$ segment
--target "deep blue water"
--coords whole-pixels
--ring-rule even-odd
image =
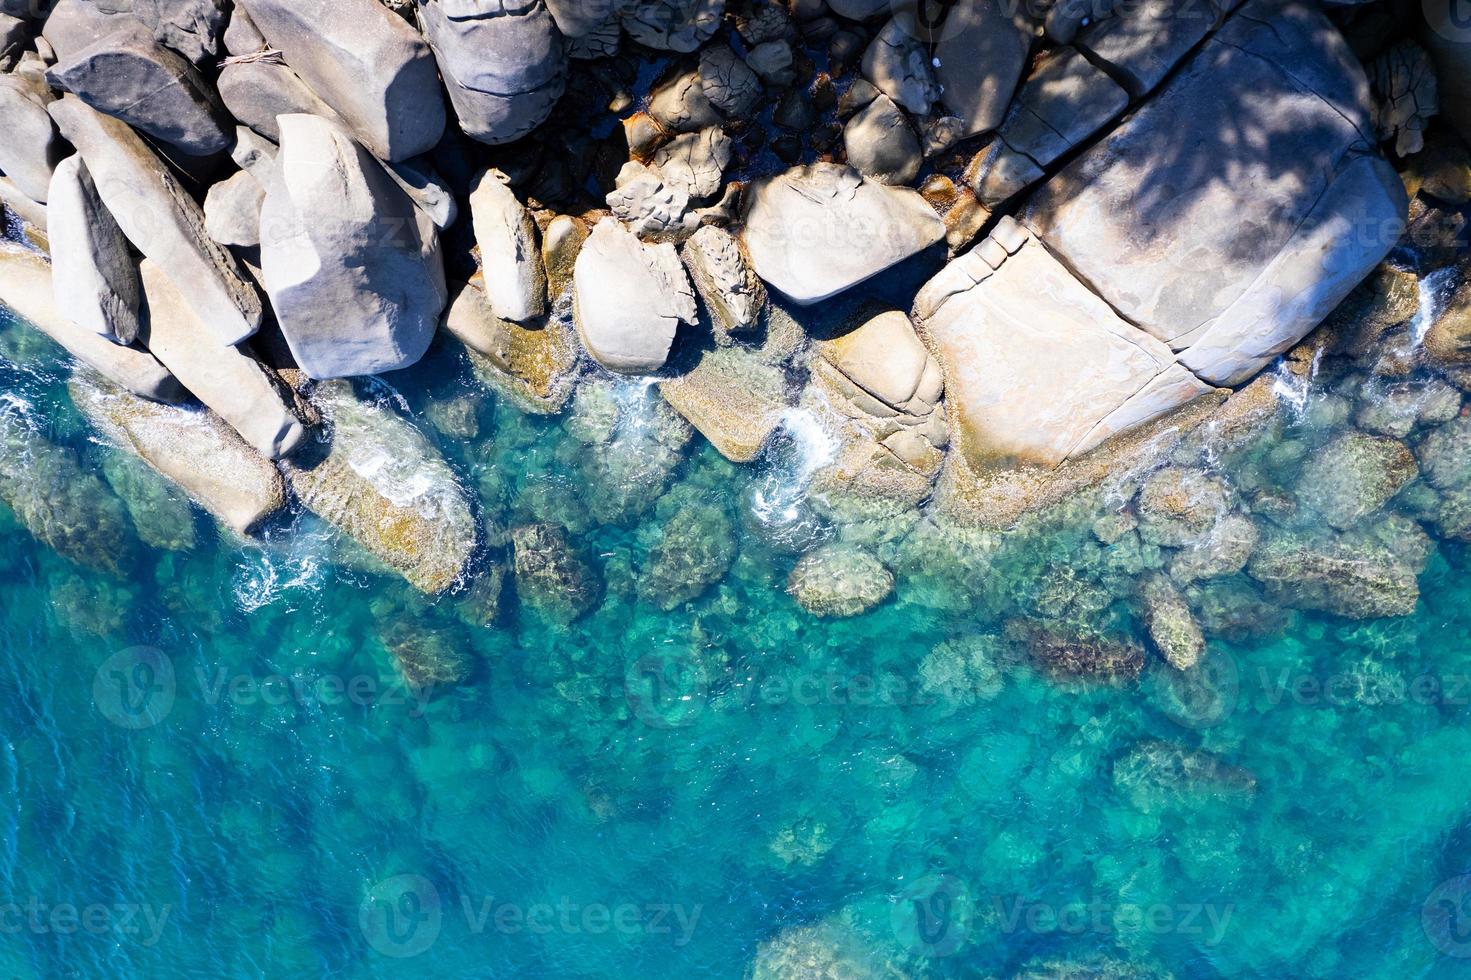
[[[602,605],[567,628],[519,604],[508,577],[496,626],[481,628],[391,579],[353,568],[322,524],[299,514],[272,527],[266,546],[228,541],[204,515],[158,505],[178,551],[144,546],[113,501],[129,551],[80,565],[42,544],[0,505],[0,972],[7,976],[813,976],[1006,976],[1071,960],[1108,976],[1471,976],[1471,781],[1471,603],[1463,545],[1440,541],[1423,577],[1415,615],[1363,623],[1253,606],[1254,623],[1211,631],[1204,695],[1153,658],[1137,683],[1057,683],[1014,654],[1005,623],[1070,574],[1088,582],[1109,559],[1084,526],[1053,526],[995,550],[923,522],[862,531],[899,577],[891,600],[854,620],[815,620],[783,588],[797,555],[760,518],[799,498],[803,440],[795,437],[749,468],[730,465],[697,437],[678,453],[659,455],[636,435],[657,410],[649,387],[618,389],[629,436],[616,453],[588,449],[562,420],[527,417],[483,392],[454,354],[362,390],[413,417],[453,462],[488,526],[557,520],[605,580]],[[112,497],[107,485],[151,477],[93,439],[66,400],[64,362],[44,343],[10,323],[0,335],[2,411],[33,438],[21,474],[49,492]],[[724,509],[739,550],[727,577],[696,600],[663,611],[638,588],[657,531],[689,500]],[[399,680],[385,634],[468,651],[472,679],[421,699]],[[475,436],[439,434],[430,419],[452,399],[468,399]],[[1139,631],[1115,596],[1091,614]],[[1322,439],[1311,421],[1284,430],[1282,442]]]

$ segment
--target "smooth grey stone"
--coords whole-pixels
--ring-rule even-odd
[[[590,355],[606,368],[619,373],[648,374],[662,368],[668,357],[679,323],[695,324],[698,314],[692,286],[672,244],[647,245],[612,218],[605,218],[596,226],[580,252],[574,270],[574,300],[577,331]]]
[[[47,210],[57,309],[72,322],[119,344],[130,344],[138,337],[141,290],[137,265],[122,230],[104,204],[80,156],[73,155],[59,164],[51,182],[51,194]]]
[[[224,105],[235,118],[251,129],[273,142],[278,142],[280,135],[276,117],[287,114],[308,114],[332,117],[337,114],[323,101],[287,66],[269,61],[261,60],[226,65],[218,77],[219,92]]]
[[[231,9],[230,0],[132,0],[132,10],[134,17],[152,32],[159,42],[181,54],[194,64],[200,64],[219,55],[221,40]]]
[[[0,134],[0,169],[15,182],[20,191],[33,201],[44,204],[47,200],[50,182],[56,166],[66,154],[65,145],[46,109],[53,98],[46,89],[19,75],[0,75]]]
[[[250,247],[260,244],[260,213],[264,200],[265,188],[253,175],[244,170],[210,187],[205,199],[206,230],[215,241],[228,246]]]
[[[844,142],[849,164],[866,177],[885,184],[899,185],[908,184],[916,177],[923,162],[923,154],[918,135],[901,109],[887,95],[880,95],[849,120],[844,129]]]

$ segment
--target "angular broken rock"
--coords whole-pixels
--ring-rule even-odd
[[[1314,328],[1394,246],[1404,225],[1406,199],[1402,181],[1374,149],[1365,75],[1341,36],[1315,7],[1249,0],[1139,112],[1037,190],[1028,204],[1024,220],[1055,253],[1121,315],[1179,352],[1180,362],[1211,383],[1235,385],[1247,380]],[[1202,132],[1198,138],[1161,143],[1171,134]],[[1201,120],[1230,121],[1201,130]]]
[[[177,182],[170,171],[125,123],[100,114],[72,95],[51,104],[49,111],[68,140],[78,149],[105,205],[131,243],[168,273],[194,310],[222,344],[237,344],[255,333],[263,317],[260,297],[242,277],[233,256],[222,246],[208,238],[203,211]]]
[[[0,131],[5,135],[0,141],[0,170],[11,178],[25,195],[38,203],[46,204],[49,185],[54,169],[65,155],[65,147],[46,108],[53,97],[44,87],[18,75],[0,75]]]
[[[495,316],[523,324],[545,315],[547,308],[547,289],[546,272],[541,260],[536,226],[530,214],[510,188],[504,174],[496,170],[486,170],[477,180],[470,196],[470,209],[490,307]]]
[[[654,155],[653,166],[661,171],[666,181],[677,181],[686,184],[690,199],[709,198],[721,189],[725,169],[730,165],[734,143],[719,127],[709,127],[698,132],[681,135],[663,146]]]
[[[869,46],[862,59],[862,74],[876,87],[910,112],[920,117],[927,115],[941,93],[928,52],[915,31],[906,28],[901,18],[892,18]]]
[[[413,424],[383,407],[357,398],[348,382],[337,381],[313,386],[308,396],[324,417],[327,434],[279,466],[301,504],[356,541],[426,594],[443,592],[459,582],[477,545],[477,526],[467,497],[446,461]]]
[[[48,207],[49,228],[56,307],[61,314],[77,325],[119,344],[131,344],[139,333],[139,309],[141,294],[138,271],[125,236],[102,201],[79,155],[61,162],[53,176]]]
[[[230,246],[250,247],[260,244],[260,212],[264,201],[265,189],[249,172],[241,171],[210,187],[205,199],[206,230],[215,241]]]
[[[248,446],[232,428],[205,408],[155,404],[98,381],[74,376],[69,388],[73,402],[108,441],[132,453],[182,489],[187,496],[226,527],[244,537],[285,506],[285,484],[275,466]]]
[[[444,230],[454,224],[458,216],[458,207],[453,193],[445,184],[426,157],[413,160],[383,164],[388,174],[414,202],[433,222],[437,228]]]
[[[418,5],[427,38],[432,45],[462,129],[473,138],[492,145],[510,142],[525,136],[545,121],[565,89],[567,61],[561,34],[542,0],[425,0]]]
[[[447,296],[435,225],[338,122],[307,115],[281,116],[282,143],[261,216],[261,258],[265,284],[284,335],[301,370],[316,379],[375,374],[406,367],[420,360],[432,339]]]
[[[801,305],[810,305],[837,295],[941,241],[946,234],[943,221],[915,190],[867,182],[853,169],[832,163],[817,163],[755,182],[745,195],[743,240],[756,271],[764,281]]]
[[[916,177],[923,162],[923,156],[918,136],[904,114],[888,96],[880,95],[849,120],[844,129],[844,142],[849,164],[865,176],[884,184],[897,185],[908,184]]]
[[[728,343],[731,334],[751,330],[757,326],[767,301],[766,291],[736,239],[723,229],[707,226],[698,230],[683,246],[682,257],[711,318],[717,341]]]
[[[182,386],[154,356],[138,347],[119,345],[88,329],[78,326],[60,312],[55,303],[52,267],[41,255],[13,244],[0,245],[0,301],[19,318],[44,333],[83,363],[122,387],[144,398],[165,402],[180,402],[188,396]]]
[[[159,42],[181,54],[195,64],[201,64],[219,53],[221,40],[231,13],[230,0],[131,0],[133,16],[149,29]]]
[[[677,238],[689,230],[686,226],[689,215],[690,190],[685,180],[667,178],[661,170],[647,167],[635,161],[628,161],[619,172],[615,189],[608,194],[606,200],[610,211],[639,237],[650,240]]]
[[[46,75],[53,88],[72,93],[87,104],[193,156],[208,156],[230,146],[232,126],[222,103],[206,81],[188,61],[157,43],[148,30],[136,23],[125,29],[113,32],[52,67]]]
[[[1123,84],[1132,96],[1141,97],[1151,91],[1218,25],[1224,16],[1240,0],[1210,0],[1194,5],[1176,0],[1161,0],[1144,4],[1120,4],[1112,16],[1099,18],[1079,31],[1073,43]]]
[[[218,77],[219,94],[229,112],[253,131],[276,143],[280,138],[277,116],[297,113],[333,117],[337,114],[323,101],[287,66],[264,60],[227,64]]]
[[[952,430],[969,465],[978,472],[1005,466],[1030,465],[1051,468],[1087,452],[1110,437],[1174,409],[1213,389],[1176,362],[1167,346],[1120,318],[1037,242],[1019,231],[1012,221],[946,268],[919,293],[915,311],[943,366]]]
[[[703,93],[708,103],[729,119],[736,121],[748,120],[758,111],[763,93],[763,88],[759,77],[728,45],[716,44],[701,51],[698,75]]]
[[[415,31],[376,0],[238,0],[271,47],[281,51],[292,70],[339,115],[362,143],[379,159],[395,162],[430,151],[439,141],[444,131],[445,114],[436,65],[430,48]]]
[[[625,4],[621,14],[623,28],[633,40],[650,48],[685,53],[693,52],[712,37],[721,24],[726,0],[632,0]]]
[[[675,76],[652,92],[647,111],[665,131],[678,133],[693,132],[705,127],[720,125],[724,121],[707,96],[699,71],[689,71]]]
[[[149,350],[191,393],[237,431],[260,454],[273,460],[290,454],[301,444],[307,432],[293,409],[291,392],[275,373],[238,348],[217,344],[170,280],[155,264],[145,259],[140,270],[147,303],[142,339]]]
[[[657,371],[667,360],[679,322],[694,325],[698,315],[692,287],[672,244],[646,245],[612,218],[605,218],[595,227],[579,255],[574,271],[574,296],[578,333],[589,353],[604,366],[619,373],[639,374]]]

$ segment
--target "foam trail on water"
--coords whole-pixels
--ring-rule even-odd
[[[806,409],[790,408],[783,414],[781,427],[782,449],[772,454],[772,463],[751,490],[750,503],[752,514],[763,525],[774,528],[791,527],[803,519],[802,505],[812,476],[836,457],[837,441],[816,415]]]

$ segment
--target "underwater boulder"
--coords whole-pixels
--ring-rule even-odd
[[[893,592],[894,576],[879,560],[866,550],[849,545],[834,544],[821,546],[803,556],[788,578],[787,591],[807,612],[820,617],[842,618],[856,616],[883,602]]]
[[[737,542],[733,524],[725,508],[718,504],[691,501],[678,508],[663,524],[643,566],[638,584],[639,597],[667,612],[698,598],[726,576],[736,556]],[[661,501],[660,510],[666,509]]]
[[[594,570],[574,551],[563,528],[548,522],[514,528],[511,533],[517,593],[523,602],[554,621],[569,623],[595,607],[601,596],[602,584]]]
[[[1417,561],[1377,539],[1373,532],[1355,528],[1353,532],[1309,531],[1275,531],[1266,533],[1248,565],[1247,573],[1266,588],[1270,596],[1296,608],[1322,611],[1352,619],[1366,619],[1413,614],[1419,598],[1418,577],[1425,560],[1422,554]],[[1418,531],[1412,523],[1407,530]]]
[[[1299,499],[1322,516],[1332,527],[1344,529],[1377,512],[1419,473],[1414,455],[1405,444],[1395,439],[1348,431],[1337,436],[1310,456],[1300,474],[1296,490]]]

